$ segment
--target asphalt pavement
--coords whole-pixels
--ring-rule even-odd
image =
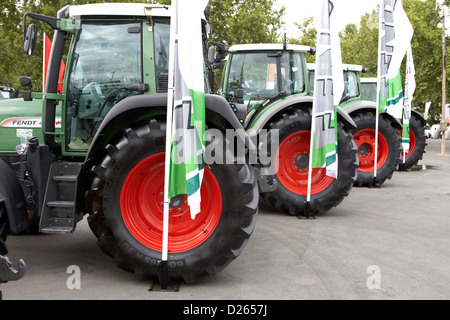
[[[357,188],[337,207],[315,219],[301,219],[275,212],[262,204],[256,229],[243,253],[218,275],[207,277],[195,284],[181,284],[178,292],[149,291],[151,282],[135,279],[132,274],[116,267],[111,258],[101,252],[85,220],[79,223],[76,231],[69,235],[33,235],[8,237],[9,258],[16,269],[19,258],[27,263],[27,274],[21,280],[0,285],[4,300],[237,300],[350,300],[429,299],[438,300],[450,298],[450,140],[446,141],[447,156],[441,156],[441,140],[428,140],[427,152],[417,166],[410,172],[398,172],[379,189]]]

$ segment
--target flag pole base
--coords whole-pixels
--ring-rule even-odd
[[[161,278],[160,280],[161,290],[167,290],[168,284],[168,261],[161,261]]]
[[[148,291],[157,292],[180,292],[180,290],[181,282],[173,283],[166,284],[165,289],[164,288],[163,290],[161,285],[157,280],[156,282],[152,282],[150,287]]]
[[[372,183],[370,187],[373,188],[381,188],[381,186],[379,182],[378,182],[376,177],[374,177]]]
[[[181,283],[180,281],[174,282],[169,282],[168,271],[168,261],[161,261],[161,274],[159,280],[159,281],[152,282],[149,291],[171,292],[179,292],[180,290]]]
[[[309,201],[305,201],[305,208],[303,216],[300,212],[298,215],[295,216],[299,219],[315,219],[317,218],[313,215],[311,215],[310,207],[310,203]]]

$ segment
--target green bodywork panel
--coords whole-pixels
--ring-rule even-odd
[[[22,143],[21,137],[25,137],[25,143],[27,135],[29,137],[34,136],[38,138],[39,142],[43,144],[42,121],[42,104],[43,100],[33,99],[33,101],[25,101],[19,98],[20,99],[0,100],[0,153],[16,153],[16,146]],[[61,112],[57,112],[56,120],[55,122],[56,128],[61,127]]]

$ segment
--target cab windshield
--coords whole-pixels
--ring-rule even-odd
[[[238,89],[243,90],[243,100],[238,102],[249,105],[258,104],[276,95],[283,90],[287,96],[298,93],[303,93],[305,89],[305,83],[301,53],[285,52],[277,58],[273,53],[246,53],[232,54],[228,80],[226,84],[226,91],[227,99],[231,101],[235,98]],[[279,60],[280,68],[276,67]],[[278,75],[278,70],[281,70],[281,75]]]
[[[362,97],[364,100],[376,102],[377,84],[376,82],[368,82],[366,83],[362,82],[361,85],[361,93]]]
[[[358,83],[358,76],[357,72],[353,71],[345,71],[344,74],[344,94],[342,100],[343,101],[344,101],[357,97],[359,97],[360,93]]]

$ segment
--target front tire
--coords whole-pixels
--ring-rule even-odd
[[[422,124],[420,120],[413,113],[410,119],[410,149],[406,156],[405,163],[400,166],[401,170],[404,171],[410,170],[413,166],[417,165],[418,161],[423,159],[423,155],[426,151],[427,141],[427,137],[425,132],[425,128]]]
[[[0,195],[0,255],[6,255],[8,252],[6,244],[6,241],[8,233],[8,220],[5,202],[6,200],[2,195],[1,193]]]
[[[119,267],[134,272],[138,278],[159,278],[161,273],[162,234],[165,146],[165,124],[156,120],[151,120],[134,128],[127,130],[119,142],[106,148],[107,154],[98,166],[94,167],[92,171],[95,177],[92,182],[92,189],[89,193],[92,200],[91,216],[89,220],[91,227],[98,238],[99,246],[112,257]],[[169,281],[183,280],[190,284],[202,276],[217,274],[241,253],[255,227],[258,209],[258,193],[253,171],[249,165],[214,165],[206,166],[202,189],[202,202],[201,211],[194,221],[190,218],[190,210],[183,198],[170,213],[169,240]]]
[[[358,148],[359,163],[358,176],[356,183],[357,187],[374,187],[375,157],[375,132],[376,118],[373,112],[368,111],[366,112],[358,112],[351,115],[357,126],[353,131],[353,136]],[[378,143],[377,162],[377,173],[376,182],[379,187],[388,179],[392,178],[394,172],[397,171],[402,160],[401,155],[402,149],[401,138],[396,129],[388,119],[380,116],[379,121]]]
[[[278,173],[265,177],[269,181],[275,181],[277,188],[272,192],[266,192],[261,194],[268,205],[279,211],[292,215],[301,215],[305,214],[307,192],[311,126],[311,108],[290,109],[269,124],[269,136],[272,130],[279,130],[280,145],[275,157],[278,164]],[[351,134],[344,126],[342,122],[338,120],[338,179],[327,177],[325,169],[313,169],[312,180],[312,187],[310,207],[310,214],[321,214],[337,206],[349,195],[356,180],[356,172],[358,165],[358,159],[356,153],[356,146]]]

